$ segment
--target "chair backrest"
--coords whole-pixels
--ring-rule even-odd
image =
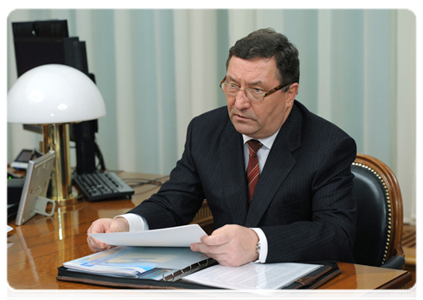
[[[357,201],[357,227],[356,238],[353,251],[356,263],[361,264],[375,266],[382,266],[389,257],[396,255],[403,255],[403,251],[401,245],[403,222],[403,207],[401,194],[398,182],[392,170],[381,161],[373,157],[362,154],[358,154],[356,159],[352,166],[352,173],[355,175],[353,193]]]

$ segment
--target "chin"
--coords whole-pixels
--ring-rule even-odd
[[[254,137],[253,136],[255,132],[255,131],[250,128],[246,128],[245,126],[235,125],[235,129],[240,133],[246,135],[250,137]]]
[[[251,119],[240,120],[235,116],[231,118],[231,120],[236,130],[240,133],[248,136],[253,137],[252,135],[257,132],[257,127],[256,129],[254,125],[257,125],[250,120]]]

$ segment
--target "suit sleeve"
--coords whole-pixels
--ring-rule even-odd
[[[140,215],[146,220],[150,229],[162,228],[178,226],[190,223],[201,206],[205,198],[201,183],[198,176],[191,154],[192,136],[192,121],[187,129],[187,137],[184,152],[182,158],[178,161],[176,166],[170,174],[170,179],[163,184],[158,193],[155,194],[127,213],[132,213]]]

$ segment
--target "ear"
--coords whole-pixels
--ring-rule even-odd
[[[289,89],[286,93],[287,98],[286,99],[286,105],[290,107],[292,107],[296,96],[298,93],[299,88],[299,84],[298,83],[294,83],[290,85]]]

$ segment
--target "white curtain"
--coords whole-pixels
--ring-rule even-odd
[[[397,174],[403,193],[405,222],[415,221],[416,179],[416,112],[416,20],[412,12],[404,10],[181,10],[15,10],[8,17],[8,88],[16,81],[16,71],[11,22],[56,19],[68,19],[70,36],[76,36],[87,43],[89,70],[95,74],[97,83],[106,103],[107,116],[99,120],[98,142],[105,158],[107,169],[160,174],[168,174],[182,153],[187,125],[192,117],[225,104],[224,96],[217,86],[225,74],[225,63],[229,47],[238,39],[259,28],[270,27],[285,34],[299,48],[301,65],[300,90],[297,99],[314,112],[338,125],[356,139],[359,152],[372,155],[384,161]],[[41,136],[23,130],[21,125],[8,124],[8,163],[18,154],[21,148],[36,148]]]

